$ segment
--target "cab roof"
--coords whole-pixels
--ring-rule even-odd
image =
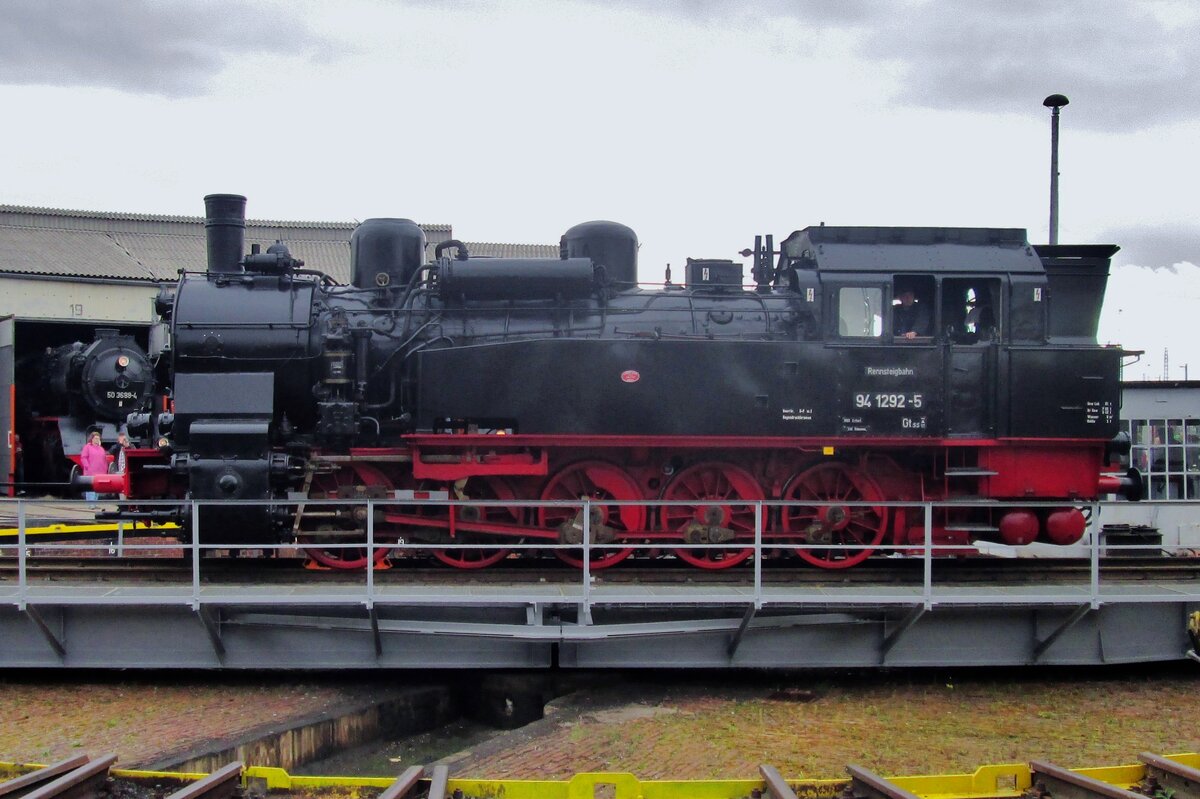
[[[1015,228],[856,227],[839,227],[822,225],[795,231],[781,244],[783,256],[794,266],[825,271],[851,272],[1044,273],[1044,267],[1034,248],[1028,243],[1027,230]]]

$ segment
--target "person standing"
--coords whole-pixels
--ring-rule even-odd
[[[122,432],[118,434],[117,442],[108,449],[108,455],[112,457],[108,469],[110,473],[125,475],[127,464],[125,451],[130,445],[130,441],[126,433]],[[118,495],[118,499],[126,499],[123,493]]]
[[[94,431],[89,434],[88,439],[80,453],[80,464],[82,475],[89,476],[106,474],[108,469],[108,462],[107,453],[101,443],[101,436],[98,431]],[[98,493],[92,490],[85,492],[85,496],[93,509],[97,507]]]
[[[108,449],[108,455],[113,456],[109,472],[123,474],[126,469],[126,462],[125,449],[131,445],[128,436],[123,432],[118,435],[117,442]]]

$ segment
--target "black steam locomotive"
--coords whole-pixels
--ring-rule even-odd
[[[154,443],[163,458],[138,460],[124,489],[132,498],[174,496],[205,500],[276,500],[275,504],[203,506],[199,528],[203,543],[297,540],[325,565],[359,569],[403,541],[430,543],[437,558],[455,567],[480,568],[509,557],[512,543],[581,545],[587,527],[592,568],[610,566],[635,553],[670,554],[699,567],[728,568],[752,556],[758,499],[785,501],[762,515],[763,539],[772,551],[827,568],[851,567],[879,548],[922,544],[926,521],[919,510],[870,504],[894,500],[1019,500],[1029,507],[965,502],[930,519],[935,544],[965,544],[982,538],[1013,544],[1078,541],[1086,524],[1078,505],[1134,485],[1104,472],[1118,444],[1120,348],[1097,346],[1095,335],[1112,246],[1032,247],[1019,229],[811,227],[790,234],[776,252],[771,236],[755,241],[752,289],[744,287],[740,262],[688,259],[685,282],[647,291],[637,286],[637,236],[622,224],[589,221],[565,232],[559,259],[476,258],[458,241],[442,242],[428,263],[423,230],[407,219],[372,219],[358,227],[351,240],[352,284],[343,286],[302,266],[282,243],[244,256],[245,197],[207,196],[208,271],[186,274],[158,303],[171,332],[165,409],[131,417],[130,430]],[[327,545],[367,540],[363,506],[319,504],[318,499],[374,497],[375,552]],[[586,526],[576,507],[525,505],[528,500],[580,500],[593,500]],[[583,547],[554,550],[562,560],[582,566]],[[452,507],[413,503],[417,495],[461,501]],[[614,503],[663,499],[666,507]]]
[[[107,442],[115,441],[119,429],[125,425],[130,414],[146,413],[151,406],[161,382],[143,341],[115,328],[95,328],[90,342],[70,341],[77,331],[59,332],[58,339],[67,338],[68,342],[29,348],[14,364],[12,403],[14,442],[21,445],[17,489],[46,490],[66,480],[90,430],[100,431]]]

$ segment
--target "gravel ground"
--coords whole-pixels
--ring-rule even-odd
[[[462,742],[470,748],[444,758],[456,775],[486,778],[565,778],[580,771],[629,771],[643,778],[753,778],[760,763],[770,763],[792,778],[839,778],[850,761],[889,775],[970,771],[982,764],[1048,759],[1070,767],[1133,762],[1142,749],[1167,753],[1200,751],[1200,667],[1189,665],[1118,669],[834,674],[594,674],[587,681],[594,686],[553,701],[544,720],[517,731]],[[123,766],[150,761],[172,751],[361,701],[404,677],[375,682],[308,675],[300,683],[285,675],[248,677],[159,675],[97,682],[78,675],[74,683],[58,675],[0,680],[0,760],[48,761],[79,752],[119,752]],[[399,773],[416,750],[399,745],[389,749],[387,773]]]
[[[119,766],[129,768],[211,741],[233,738],[253,730],[307,718],[342,706],[360,706],[390,686],[382,682],[307,675],[301,679],[286,675],[235,677],[224,675],[182,675],[163,673],[132,679],[125,674],[99,680],[81,673],[72,680],[60,674],[8,676],[0,679],[0,760],[15,762],[49,762],[84,752],[94,755],[115,752],[120,755]]]
[[[769,763],[791,778],[845,778],[844,764],[855,763],[889,775],[971,772],[980,765],[1045,759],[1070,767],[1130,763],[1145,749],[1165,754],[1200,751],[1200,694],[1196,690],[1200,668],[1192,665],[1126,669],[887,674],[767,676],[754,680],[719,675],[672,681],[661,679],[607,685],[557,701],[542,721],[446,759],[457,774],[491,778],[561,779],[581,771],[629,771],[644,779],[756,778],[758,764]]]

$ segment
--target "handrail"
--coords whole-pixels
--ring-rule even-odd
[[[222,505],[361,505],[366,505],[366,541],[368,553],[383,545],[398,553],[443,549],[464,550],[497,548],[497,543],[454,543],[380,542],[375,522],[376,509],[389,505],[424,506],[567,507],[581,512],[583,540],[577,544],[540,541],[533,543],[504,543],[502,547],[516,551],[560,549],[584,552],[577,588],[568,601],[578,606],[580,624],[589,625],[595,604],[628,601],[608,586],[602,594],[590,561],[596,550],[629,547],[629,542],[604,544],[591,541],[592,500],[438,500],[369,498],[361,500],[283,500],[218,503],[214,501],[138,502],[142,505],[191,505],[191,534],[189,542],[131,543],[125,531],[118,553],[130,558],[157,550],[186,548],[190,555],[190,582],[186,596],[163,590],[152,596],[109,597],[91,600],[98,604],[187,604],[198,611],[205,605],[226,601],[202,591],[204,552],[240,547],[238,542],[224,541],[218,545],[200,542],[200,520],[207,506]],[[769,525],[774,509],[792,506],[817,507],[847,506],[921,509],[924,519],[923,541],[870,548],[922,561],[920,593],[914,595],[915,582],[889,596],[876,598],[877,604],[925,610],[971,601],[938,589],[933,562],[944,553],[977,551],[976,546],[940,544],[933,541],[934,510],[945,507],[1063,507],[1063,502],[923,501],[791,502],[780,500],[739,500],[728,504],[754,508],[753,539],[720,544],[685,544],[693,550],[754,549],[751,569],[732,572],[745,578],[732,584],[741,589],[719,597],[715,591],[666,592],[668,599],[653,598],[643,601],[707,604],[719,602],[749,606],[755,611],[768,606],[799,606],[807,603],[800,589],[764,584],[763,553],[770,549],[796,544],[773,541]],[[1069,593],[1024,595],[1011,600],[1015,604],[1040,604],[1095,611],[1106,604],[1141,600],[1108,591],[1102,579],[1099,503],[1090,503],[1089,533],[1074,548],[1088,563],[1088,589]],[[15,503],[18,529],[16,540],[17,579],[14,591],[0,591],[0,604],[15,604],[19,611],[29,610],[31,595],[29,563],[34,545],[40,553],[61,549],[111,549],[108,543],[95,544],[31,542],[27,532],[29,506],[51,502],[18,499],[0,501],[0,505]],[[373,569],[365,569],[360,593],[339,592],[336,602],[360,604],[370,611],[379,601],[393,601],[381,594]],[[651,508],[695,505],[695,501],[653,501],[603,500],[605,506],[641,505]],[[41,586],[37,594],[38,604],[70,603],[74,600]],[[304,545],[293,543],[271,544],[247,542],[241,548],[264,550],[293,550]],[[804,550],[852,550],[859,547],[846,544],[804,544]],[[333,541],[319,545],[328,550],[361,548],[364,544]],[[549,602],[532,587],[529,594],[513,594],[520,602]],[[1171,550],[1170,545],[1127,546],[1126,550]],[[841,598],[842,605],[867,605],[868,599]],[[988,600],[1002,605],[1006,599],[998,593]],[[691,570],[701,584],[703,570]],[[421,597],[407,597],[407,601],[421,603]],[[655,545],[672,547],[680,544],[665,542]],[[0,541],[0,551],[11,546]]]

